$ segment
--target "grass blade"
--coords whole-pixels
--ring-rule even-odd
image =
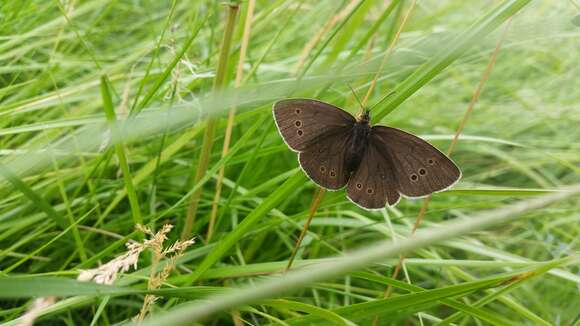
[[[413,250],[471,232],[484,229],[491,226],[515,220],[519,215],[580,194],[580,185],[576,185],[561,193],[551,194],[523,201],[497,209],[482,212],[467,220],[446,222],[437,227],[419,231],[413,236],[395,243],[381,243],[361,249],[325,264],[314,264],[299,271],[289,272],[283,277],[279,277],[264,281],[254,286],[240,289],[225,296],[212,296],[200,303],[187,304],[173,309],[169,312],[146,320],[145,325],[157,325],[161,323],[168,323],[174,325],[180,325],[203,319],[220,311],[234,308],[238,306],[291,291],[306,286],[315,282],[336,277],[362,268],[382,259],[409,252]],[[219,244],[215,251],[210,254],[191,277],[192,282],[202,274],[240,238],[242,226],[251,216],[248,216],[237,229]],[[301,181],[303,177],[297,174],[274,193],[279,198],[283,193],[282,188],[293,187],[297,185],[291,183]],[[252,218],[253,223],[259,217],[256,213]],[[275,200],[270,198],[270,203]]]
[[[532,0],[509,0],[502,3],[476,22],[466,31],[447,44],[439,53],[415,70],[415,72],[408,77],[394,89],[394,95],[386,98],[384,104],[376,103],[377,107],[374,111],[373,118],[376,122],[381,120],[422,87],[457,59],[468,49],[527,5]]]
[[[134,224],[143,224],[143,220],[141,214],[140,207],[133,181],[133,178],[128,164],[121,133],[119,129],[118,123],[109,88],[109,84],[106,76],[101,76],[101,94],[103,101],[103,108],[106,114],[115,148],[115,151],[119,160],[119,164],[122,171],[126,189],[131,209]]]

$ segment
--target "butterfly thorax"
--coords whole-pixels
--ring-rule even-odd
[[[366,113],[360,118],[356,122],[353,126],[351,132],[352,132],[351,141],[348,148],[346,152],[346,162],[348,171],[351,172],[355,171],[359,166],[365,151],[368,144],[368,138],[371,132],[371,128],[368,117],[368,113]]]

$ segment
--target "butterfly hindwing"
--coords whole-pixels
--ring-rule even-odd
[[[384,208],[387,203],[391,206],[396,204],[399,200],[400,196],[397,190],[397,182],[388,157],[384,151],[381,151],[381,147],[370,141],[362,157],[359,167],[353,174],[348,182],[347,191],[348,198],[361,207],[368,209],[379,209]]]
[[[292,150],[299,152],[304,151],[315,143],[321,137],[326,134],[333,134],[345,127],[351,127],[356,121],[354,117],[348,113],[332,105],[312,99],[288,99],[276,102],[273,109],[274,117],[279,131],[285,141]]]
[[[461,172],[457,166],[446,156],[427,142],[418,137],[395,128],[380,126],[373,126],[371,131],[370,142],[378,145],[383,151],[387,153],[390,159],[396,176],[398,192],[408,197],[419,197],[443,190],[453,185],[461,177]]]
[[[345,186],[348,180],[349,176],[346,165],[346,153],[351,141],[350,132],[350,128],[344,127],[331,133],[327,133],[320,137],[302,152],[298,153],[300,165],[307,175],[317,184],[325,188],[334,190],[339,189]]]

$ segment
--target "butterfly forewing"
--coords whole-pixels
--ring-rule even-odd
[[[353,202],[362,207],[369,209],[380,209],[385,207],[386,203],[392,206],[397,203],[400,198],[397,188],[397,182],[387,153],[381,150],[380,144],[369,143],[363,155],[362,159],[358,168],[351,177],[348,183],[347,190],[347,195]]]
[[[290,99],[278,101],[274,105],[274,117],[279,131],[285,141],[291,149],[299,152],[304,151],[326,135],[334,135],[337,131],[347,127],[351,127],[356,121],[352,115],[332,105],[322,102],[310,99]]]
[[[461,173],[458,167],[446,156],[430,144],[418,137],[398,129],[382,126],[373,126],[371,131],[370,142],[375,144],[379,148],[388,153],[397,181],[397,187],[399,192],[404,195],[410,197],[418,197],[427,195],[448,188],[456,182],[460,177]]]

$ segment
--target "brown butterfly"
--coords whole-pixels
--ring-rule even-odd
[[[430,144],[418,137],[398,129],[384,126],[370,126],[370,114],[367,110],[357,119],[341,109],[330,104],[310,99],[287,99],[276,102],[273,107],[274,118],[280,134],[290,149],[298,152],[299,164],[304,171],[316,184],[327,189],[336,190],[347,186],[347,197],[360,207],[367,209],[382,209],[387,203],[391,206],[396,204],[402,196],[414,198],[423,196],[449,188],[461,178],[461,171],[450,159]]]

